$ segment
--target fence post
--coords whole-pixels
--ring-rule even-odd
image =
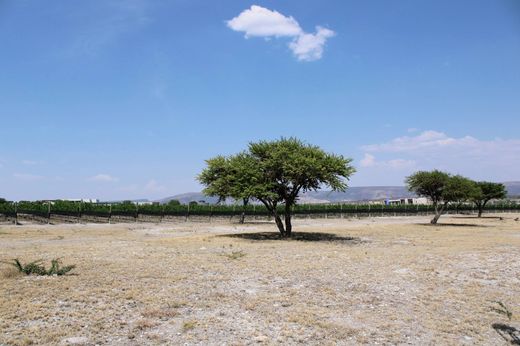
[[[47,224],[50,224],[51,209],[50,202],[47,202],[47,220],[48,218],[47,222],[48,220]]]
[[[112,210],[112,204],[109,204],[109,214],[108,218],[109,224],[111,224]]]
[[[188,203],[187,211],[186,213],[185,222],[187,222],[189,217],[190,209],[190,203]]]
[[[211,204],[210,207],[209,222],[211,223],[213,208],[213,207]]]

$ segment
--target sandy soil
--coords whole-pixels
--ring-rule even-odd
[[[513,329],[508,333],[504,326],[520,329],[520,222],[515,220],[520,214],[500,214],[495,217],[445,216],[438,226],[427,225],[428,217],[397,217],[389,218],[296,220],[297,240],[276,240],[272,223],[236,224],[182,223],[172,224],[50,225],[0,226],[0,260],[19,258],[25,261],[61,257],[64,264],[76,264],[75,275],[56,277],[22,276],[5,264],[0,265],[0,345],[60,344],[111,345],[197,344],[202,345],[285,344],[344,345],[368,344],[461,345],[501,345],[520,335]],[[514,313],[511,320],[491,309],[498,306],[492,301],[501,301]]]

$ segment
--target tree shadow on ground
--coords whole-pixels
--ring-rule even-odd
[[[435,224],[427,223],[418,223],[418,225],[426,226],[430,226],[435,227],[435,226],[444,227],[477,227],[481,228],[490,227],[492,226],[486,225],[475,224],[467,223],[439,223]]]
[[[241,225],[261,225],[265,224],[274,225],[274,222],[270,221],[247,221],[247,220]],[[240,225],[240,223],[236,223],[239,225]]]
[[[474,216],[451,216],[451,218],[458,219],[471,219],[475,220],[484,219],[495,219],[500,220],[504,219],[504,217],[496,216],[483,216],[479,218],[480,217]]]
[[[309,232],[293,232],[291,238],[282,238],[279,232],[258,232],[254,233],[229,234],[221,235],[223,237],[237,238],[241,239],[257,241],[275,240],[290,241],[324,242],[336,242],[348,244],[357,244],[361,243],[361,239],[357,237],[341,236],[331,233]]]
[[[520,330],[514,327],[501,323],[496,323],[492,324],[492,326],[495,331],[507,342],[513,345],[520,345]]]

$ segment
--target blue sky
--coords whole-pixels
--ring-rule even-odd
[[[204,160],[218,154],[230,154],[246,149],[247,142],[293,135],[330,151],[353,158],[358,171],[351,179],[351,185],[402,185],[404,177],[416,170],[438,168],[482,180],[503,181],[520,180],[520,4],[516,0],[461,1],[233,1],[52,1],[0,1],[0,196],[13,200],[50,198],[153,199],[201,189],[194,178],[204,166]]]

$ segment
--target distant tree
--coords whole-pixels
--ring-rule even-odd
[[[7,203],[7,200],[3,198],[0,198],[0,204]]]
[[[459,175],[452,176],[448,173],[437,170],[431,171],[419,171],[406,178],[406,183],[409,190],[414,192],[419,195],[429,198],[432,202],[435,211],[435,215],[430,224],[436,224],[450,202],[461,202],[470,199],[475,193],[476,187],[473,181]]]
[[[168,201],[167,205],[172,206],[177,206],[181,204],[179,200],[173,199],[169,201]]]
[[[189,204],[189,206],[196,206],[200,204],[196,201],[190,201]]]
[[[339,155],[330,154],[315,146],[307,144],[295,138],[282,138],[274,141],[262,141],[249,144],[248,151],[231,158],[216,157],[220,162],[212,167],[208,166],[207,171],[217,173],[208,181],[200,179],[209,188],[212,182],[219,182],[211,192],[218,196],[229,197],[235,191],[248,195],[264,204],[274,218],[282,237],[290,237],[292,232],[292,207],[296,204],[299,194],[311,190],[317,190],[323,186],[327,186],[336,191],[344,191],[347,187],[346,181],[356,171],[350,164],[352,160]],[[283,222],[278,207],[283,205]],[[239,167],[244,169],[231,169],[230,166],[235,168]],[[208,159],[208,165],[214,162]],[[204,171],[201,175],[210,174]],[[244,180],[245,175],[250,178]]]
[[[237,201],[241,201],[243,206],[241,216],[239,222],[244,223],[246,208],[254,193],[254,186],[251,182],[258,181],[262,178],[257,166],[257,162],[252,156],[245,153],[241,153],[228,157],[220,156],[207,160],[207,166],[198,177],[198,180],[207,187],[202,191],[209,196],[215,196],[219,198],[218,202],[224,202],[229,196]]]
[[[471,199],[475,204],[478,209],[478,217],[481,217],[483,210],[488,202],[493,199],[503,199],[507,197],[507,192],[504,184],[481,181],[482,182],[475,182],[477,188]]]

